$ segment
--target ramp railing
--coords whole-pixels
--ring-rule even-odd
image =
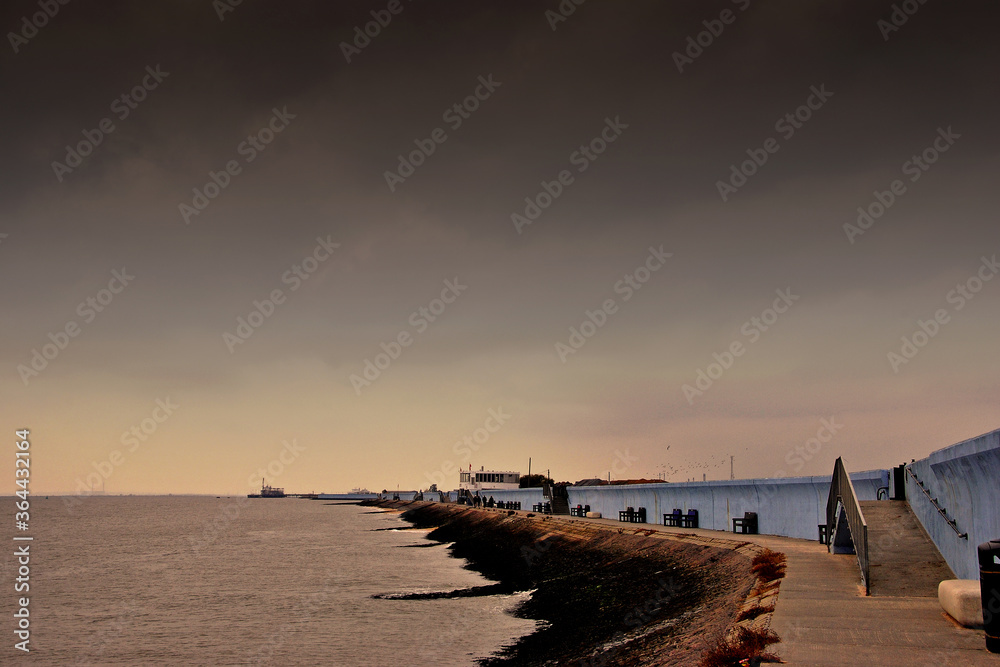
[[[828,540],[832,549],[834,531],[838,516],[838,506],[843,506],[848,522],[855,553],[857,557],[862,579],[865,586],[866,595],[870,593],[869,561],[868,546],[868,527],[859,503],[852,483],[843,463],[842,458],[838,457],[835,463],[827,506],[827,530]]]
[[[946,509],[941,506],[937,498],[932,496],[924,484],[913,472],[908,465],[906,468],[906,472],[914,481],[917,486],[927,498],[932,505],[954,531],[960,539],[968,539],[968,533],[961,532],[957,525],[956,520],[948,517]]]

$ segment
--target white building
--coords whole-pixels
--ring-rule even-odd
[[[480,471],[471,471],[471,465],[469,471],[460,471],[459,489],[468,491],[474,495],[477,491],[497,490],[507,490],[518,489],[520,485],[520,472],[488,470],[481,467]]]

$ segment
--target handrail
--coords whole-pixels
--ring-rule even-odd
[[[838,506],[843,506],[847,517],[856,556],[857,556],[862,578],[867,596],[870,592],[870,583],[868,541],[868,527],[859,503],[852,483],[841,458],[839,456],[835,463],[827,506],[827,528],[828,542],[832,550],[834,543],[834,527],[837,520]]]
[[[926,495],[928,499],[939,513],[956,533],[960,539],[968,539],[968,533],[962,533],[958,527],[955,519],[949,519],[945,509],[941,507],[936,498],[932,497],[922,481],[914,474],[908,465],[905,470],[914,480],[922,492]]]

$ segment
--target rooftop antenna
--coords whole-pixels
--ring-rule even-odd
[[[730,456],[731,462],[731,480],[735,479],[734,476],[734,456],[732,455]]]

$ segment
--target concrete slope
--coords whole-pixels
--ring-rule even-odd
[[[871,586],[871,596],[900,597],[937,597],[937,588],[940,580],[956,578],[953,573],[905,501],[861,501],[860,505],[868,526],[868,538]]]

